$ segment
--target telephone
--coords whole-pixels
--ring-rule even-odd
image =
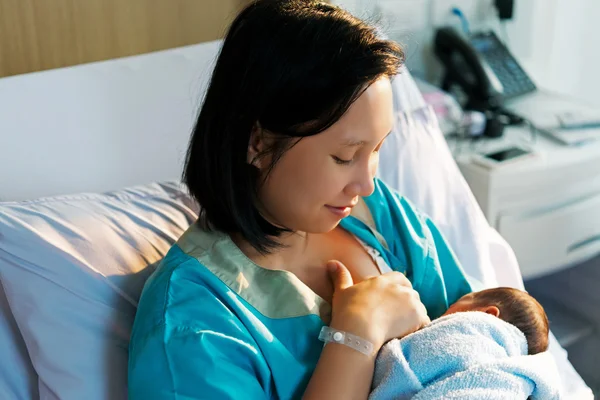
[[[496,131],[488,132],[488,136],[500,136],[504,124],[493,118],[501,115],[508,118],[507,124],[519,122],[519,118],[502,108],[504,101],[537,90],[535,85],[518,63],[514,57],[493,32],[483,32],[471,34],[467,37],[459,34],[454,28],[444,27],[437,30],[434,41],[434,52],[444,66],[444,74],[441,86],[443,90],[451,92],[457,87],[461,89],[466,100],[462,105],[466,110],[476,110],[488,113],[488,122]]]

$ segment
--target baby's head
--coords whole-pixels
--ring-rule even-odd
[[[549,323],[543,307],[531,296],[525,292],[517,289],[502,287],[475,292],[465,295],[449,308],[444,315],[467,311],[481,311],[495,316],[517,327],[524,333],[527,340],[530,355],[546,351],[548,347]]]

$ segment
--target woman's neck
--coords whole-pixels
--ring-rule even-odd
[[[304,265],[306,265],[307,257],[307,252],[309,245],[309,239],[312,235],[302,232],[294,232],[290,233],[285,233],[276,239],[282,246],[274,249],[270,254],[262,254],[253,247],[239,234],[232,234],[231,238],[244,254],[255,263],[264,268],[276,270],[286,270],[292,272],[298,271]]]

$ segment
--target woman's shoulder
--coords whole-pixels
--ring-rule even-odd
[[[207,255],[216,254],[215,247],[219,245],[220,233],[215,232],[193,239],[185,236],[172,246],[144,287],[139,303],[129,346],[129,392],[131,398],[173,398],[179,393],[199,392],[205,395],[211,390],[215,392],[209,398],[239,398],[239,390],[249,390],[253,398],[268,398],[257,383],[269,377],[264,358],[256,343],[257,333],[249,329],[239,316],[249,311],[224,283],[217,278],[201,261]],[[224,382],[237,379],[238,386],[229,386]],[[205,371],[210,370],[215,372],[208,379]],[[243,369],[248,365],[253,365],[247,370]]]
[[[212,255],[223,240],[223,233],[217,232],[201,231],[197,224],[192,224],[180,238],[174,243],[145,284],[139,302],[134,327],[134,334],[151,331],[160,326],[180,327],[184,326],[191,327],[203,318],[203,309],[194,306],[200,302],[208,307],[214,307],[221,295],[228,290],[227,286],[221,281],[204,265],[203,260]],[[227,312],[227,308],[223,308],[222,312]]]
[[[306,287],[298,278],[286,271],[265,269],[250,261],[225,233],[205,230],[194,223],[170,250],[145,285],[138,309],[135,328],[141,330],[150,330],[157,326],[167,324],[171,326],[191,326],[204,323],[209,312],[211,318],[217,317],[224,320],[237,320],[236,315],[251,314],[264,321],[276,320],[293,317],[326,318],[330,311],[327,304]]]
[[[198,259],[192,256],[182,249],[179,242],[173,245],[146,282],[139,301],[134,328],[135,332],[149,331],[159,326],[169,325],[174,326],[193,325],[193,321],[185,316],[192,314],[186,311],[194,302],[194,298],[199,300],[202,296],[204,304],[216,298],[219,290],[219,286],[211,283],[211,278],[207,271]]]

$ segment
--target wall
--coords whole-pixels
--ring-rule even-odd
[[[359,16],[380,25],[389,36],[403,45],[407,58],[407,66],[415,76],[434,82],[438,81],[440,76],[440,68],[432,53],[431,45],[435,26],[454,25],[460,29],[460,20],[450,12],[455,5],[462,9],[474,28],[488,20],[493,15],[492,0],[335,0],[331,2],[337,4]]]
[[[541,86],[580,98],[600,106],[600,54],[598,42],[600,38],[599,24],[600,20],[600,2],[596,0],[517,0],[517,12],[516,19],[509,23],[508,30],[511,47],[515,53]],[[529,37],[530,45],[527,49],[520,45],[521,38],[525,35]]]
[[[567,94],[600,105],[600,53],[598,43],[600,39],[600,0],[516,0],[515,19],[506,23],[509,47],[538,84],[545,88]],[[434,27],[448,24],[460,27],[458,18],[449,11],[454,6],[458,6],[465,12],[473,28],[491,28],[496,30],[501,38],[504,34],[495,16],[491,0],[338,0],[334,2],[362,16],[367,16],[381,24],[391,37],[403,43],[408,56],[407,63],[413,74],[434,82],[439,79],[440,68],[431,51],[431,43]]]
[[[227,26],[237,11],[250,0],[0,0],[0,77],[143,53],[207,41],[222,37]]]

